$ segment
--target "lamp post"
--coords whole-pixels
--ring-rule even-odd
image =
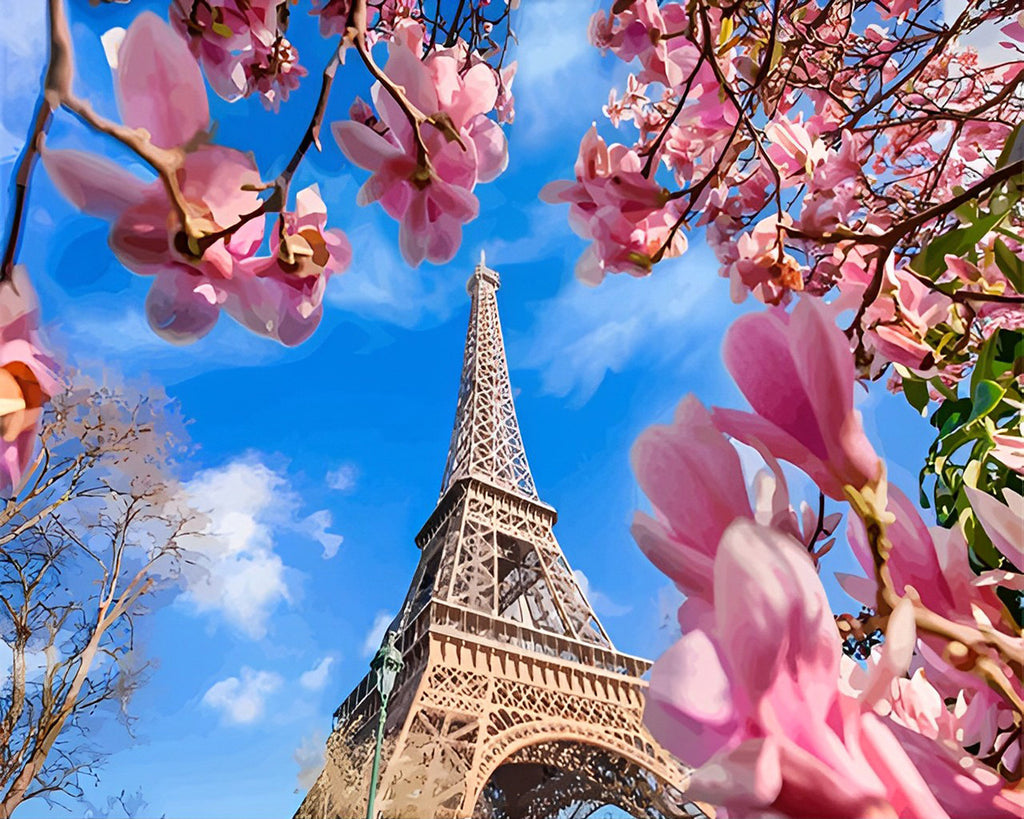
[[[386,711],[389,697],[393,689],[397,676],[403,666],[402,653],[395,647],[396,631],[389,631],[385,639],[370,665],[375,677],[375,682],[381,699],[367,809],[367,819],[374,819],[374,808],[383,736],[386,718]]]

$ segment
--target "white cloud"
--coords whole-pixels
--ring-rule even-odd
[[[704,246],[696,247],[680,258],[659,264],[651,275],[640,280],[626,275],[612,275],[594,289],[572,279],[557,295],[539,305],[525,353],[515,356],[527,368],[540,370],[543,391],[563,397],[573,392],[580,403],[589,399],[609,372],[621,372],[642,358],[653,364],[661,363],[685,350],[694,353],[713,339],[717,346],[718,332],[710,334],[708,329],[722,326],[734,308],[725,297],[725,285],[717,277],[717,264]],[[718,286],[722,293],[710,292]]]
[[[363,657],[371,657],[376,653],[382,643],[388,627],[394,618],[394,614],[385,610],[382,610],[377,613],[369,630],[366,635],[361,651]]]
[[[298,748],[293,753],[293,758],[299,767],[296,792],[307,791],[315,782],[324,766],[325,760],[325,741],[323,736],[319,731],[315,731],[310,735],[303,737]]]
[[[583,594],[590,603],[597,614],[602,616],[613,617],[624,615],[632,610],[631,606],[616,603],[604,593],[592,587],[586,574],[582,570],[573,570],[573,574]]]
[[[187,588],[183,597],[201,612],[218,611],[233,625],[252,638],[264,637],[268,616],[278,603],[289,599],[284,563],[275,551],[273,518],[286,484],[283,477],[251,456],[200,472],[185,486],[190,503],[210,517],[203,535],[189,541],[188,548],[206,557],[194,570],[186,565]]]
[[[343,536],[332,533],[327,530],[333,525],[332,513],[325,509],[316,511],[303,520],[297,528],[322,545],[324,559],[333,558],[337,553],[343,540]]]
[[[251,453],[218,467],[199,472],[184,486],[188,502],[208,516],[204,533],[187,541],[186,548],[198,556],[196,563],[185,565],[186,588],[182,598],[199,612],[218,612],[233,626],[255,640],[266,635],[268,617],[276,606],[291,599],[287,581],[288,569],[276,551],[276,537],[283,531],[293,531],[319,541],[327,558],[337,552],[342,537],[326,531],[331,524],[330,512],[322,510],[305,517],[298,515],[301,501],[291,489],[285,476],[262,463],[256,454]]]
[[[359,473],[358,469],[355,464],[349,463],[343,463],[335,469],[328,472],[325,478],[328,487],[334,490],[342,492],[348,492],[355,488]]]
[[[204,695],[202,701],[204,705],[221,712],[223,718],[226,722],[236,724],[247,724],[255,722],[263,716],[267,697],[281,687],[282,679],[278,674],[266,671],[256,671],[249,667],[242,667],[241,678],[231,676],[212,685]]]
[[[330,656],[325,656],[318,664],[308,671],[304,672],[299,679],[299,684],[307,690],[316,691],[322,690],[326,684],[328,677],[330,668],[334,661],[334,658]]]

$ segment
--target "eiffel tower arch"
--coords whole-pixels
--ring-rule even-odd
[[[504,819],[554,817],[573,806],[578,817],[609,803],[637,817],[703,816],[699,807],[684,800],[687,771],[653,739],[641,722],[649,661],[617,651],[580,588],[552,531],[558,514],[537,496],[515,412],[496,300],[500,277],[481,262],[466,285],[472,300],[456,414],[438,505],[414,540],[422,553],[402,608],[390,627],[404,662],[387,707],[377,810],[381,816]],[[336,711],[324,769],[295,814],[304,818],[365,816],[380,697],[369,672]]]

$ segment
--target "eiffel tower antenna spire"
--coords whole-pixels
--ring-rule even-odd
[[[514,405],[496,297],[500,282],[499,274],[486,266],[485,256],[482,250],[480,260],[466,285],[472,300],[456,414],[440,493],[442,497],[459,480],[471,477],[526,498],[539,500],[526,455]]]

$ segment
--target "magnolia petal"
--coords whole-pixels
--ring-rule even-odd
[[[716,427],[727,435],[756,448],[762,443],[776,458],[788,462],[801,469],[811,477],[823,493],[836,500],[846,500],[843,486],[827,469],[824,463],[799,440],[787,431],[756,414],[731,409],[713,408],[712,414]]]
[[[332,122],[331,130],[341,150],[349,160],[358,166],[367,170],[379,171],[385,159],[403,156],[403,151],[367,125],[349,120]]]
[[[834,574],[837,581],[843,590],[852,598],[863,605],[874,606],[876,602],[877,590],[877,584],[869,578],[838,572]]]
[[[916,631],[913,602],[904,596],[896,606],[890,616],[879,660],[875,665],[869,677],[866,689],[860,697],[862,707],[866,710],[872,709],[876,703],[888,695],[892,681],[906,674],[914,653],[916,641]]]
[[[982,491],[965,484],[964,488],[973,509],[983,529],[992,541],[995,548],[1019,568],[1024,568],[1024,522],[1015,510]],[[1015,494],[1007,490],[1011,500]]]
[[[692,773],[687,786],[687,798],[720,805],[727,804],[742,815],[768,806],[776,799],[782,784],[782,778],[777,745],[772,737],[747,740],[731,750],[713,757]]]
[[[399,246],[403,257],[410,266],[417,267],[426,258],[427,250],[427,233],[429,229],[429,224],[427,218],[427,200],[425,195],[414,195],[400,223],[399,236]]]
[[[789,327],[792,317],[778,310],[741,316],[727,331],[723,347],[723,357],[727,368],[755,412],[762,418],[774,424],[796,439],[816,457],[821,460],[828,459],[828,450],[817,420],[818,408],[802,386],[803,373],[793,357],[789,339]],[[831,401],[833,397],[823,394],[822,398]],[[813,343],[814,339],[806,339],[804,343]]]
[[[449,215],[442,213],[434,222],[428,235],[426,259],[434,264],[445,264],[453,258],[461,244],[462,234],[461,222]]]
[[[822,719],[835,696],[840,650],[833,616],[813,563],[804,546],[787,535],[741,518],[727,528],[720,543],[714,569],[716,617],[724,651],[734,674],[734,684],[754,702],[774,684],[777,677],[788,677],[801,690],[808,719]],[[742,596],[735,594],[736,589],[745,590]]]
[[[753,518],[737,451],[714,426],[709,412],[692,394],[681,401],[671,425],[655,425],[644,431],[634,444],[630,454],[632,466],[642,489],[673,529],[678,539],[694,545],[695,549],[713,557],[723,532],[737,517]]]
[[[738,726],[727,670],[723,667],[717,646],[705,632],[696,629],[685,635],[656,660],[651,671],[651,682],[645,705],[644,721],[655,737],[678,757],[700,765],[724,749]]]
[[[652,564],[668,577],[673,580],[684,594],[710,600],[713,594],[713,558],[675,539],[662,523],[641,512],[636,511],[630,533],[640,549]]]
[[[115,84],[119,108],[126,126],[147,129],[154,144],[163,148],[171,148],[185,144],[209,125],[210,116],[204,81],[198,64],[184,41],[175,34],[168,24],[151,12],[142,12],[132,23],[119,50]]]
[[[219,315],[219,305],[211,303],[207,296],[199,289],[204,281],[198,276],[188,272],[183,268],[169,267],[156,276],[145,302],[146,315],[151,327],[158,336],[173,344],[182,345],[193,343],[211,331]]]
[[[496,122],[481,116],[474,120],[469,130],[469,137],[475,145],[478,159],[477,168],[477,178],[479,182],[490,182],[498,176],[508,167],[508,144],[503,130]]]
[[[253,333],[273,339],[286,346],[296,346],[309,338],[319,325],[322,317],[322,299],[325,288],[325,277],[299,279],[292,274],[281,269],[275,258],[253,259],[247,270],[248,274],[224,285],[227,297],[223,308],[229,315]]]
[[[136,206],[142,201],[148,186],[134,175],[104,157],[95,154],[73,150],[50,150],[44,148],[41,152],[43,164],[55,186],[74,205],[85,213],[107,219],[115,218],[126,209]]]

